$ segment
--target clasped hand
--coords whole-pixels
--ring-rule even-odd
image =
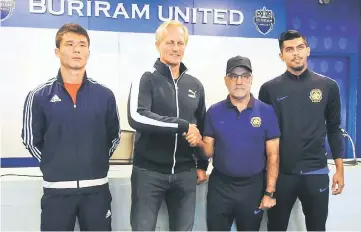
[[[190,145],[191,147],[195,147],[199,145],[202,139],[202,136],[201,136],[199,131],[196,125],[194,124],[190,124],[189,127],[188,132],[183,134],[183,135]]]

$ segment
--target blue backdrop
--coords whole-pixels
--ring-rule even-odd
[[[129,32],[154,33],[157,28],[163,19],[174,18],[179,15],[178,19],[186,24],[191,34],[199,35],[222,36],[237,36],[257,38],[275,38],[284,30],[286,23],[285,16],[286,18],[285,0],[231,0],[227,1],[217,0],[127,0],[120,1],[116,0],[99,1],[81,1],[85,3],[71,5],[80,7],[79,11],[69,8],[68,2],[64,0],[45,1],[41,5],[41,1],[35,0],[22,0],[17,2],[11,16],[1,22],[0,26],[47,28],[58,28],[65,23],[70,22],[77,23],[90,30]],[[184,15],[189,16],[184,18],[175,11],[177,7]],[[1,18],[7,17],[7,12],[2,9]],[[137,8],[141,13],[144,8],[144,14],[136,13]],[[257,25],[262,28],[261,32],[257,30]],[[274,15],[274,20],[271,24],[271,16]],[[15,0],[0,0],[3,1],[11,2]],[[267,27],[271,28],[268,33],[264,33],[267,31]],[[231,12],[241,12],[239,14]],[[239,19],[241,14],[243,19]],[[265,10],[263,15],[263,6]],[[231,15],[234,16],[232,20]]]

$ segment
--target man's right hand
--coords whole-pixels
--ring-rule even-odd
[[[184,135],[186,139],[189,143],[191,147],[195,147],[199,145],[201,143],[202,137],[196,125],[194,124],[190,124],[189,127],[187,134],[184,134]]]

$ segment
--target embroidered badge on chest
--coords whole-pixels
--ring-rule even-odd
[[[322,99],[322,91],[319,89],[312,89],[310,92],[309,98],[310,98],[313,103],[317,103],[321,101]]]
[[[252,117],[250,122],[253,127],[260,127],[262,122],[260,117]]]

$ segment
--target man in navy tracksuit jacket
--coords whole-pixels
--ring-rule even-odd
[[[61,65],[58,75],[31,91],[25,99],[22,135],[23,142],[31,154],[39,160],[44,182],[43,186],[44,193],[41,200],[41,230],[45,231],[60,230],[74,230],[76,215],[78,218],[81,230],[111,230],[111,194],[109,190],[107,174],[109,167],[109,159],[119,143],[120,129],[117,108],[115,98],[111,90],[101,85],[86,75],[85,66],[88,60],[90,40],[86,30],[76,24],[67,24],[60,28],[56,36],[56,55],[60,58]]]
[[[327,135],[331,150],[336,166],[336,171],[332,181],[332,193],[336,195],[341,193],[344,185],[344,176],[342,155],[343,151],[343,140],[340,128],[341,118],[341,113],[339,88],[336,81],[307,69],[307,57],[311,54],[305,38],[299,32],[291,30],[281,34],[279,39],[280,57],[286,64],[288,70],[281,75],[263,84],[260,89],[259,96],[260,100],[273,106],[276,112],[281,130],[280,147],[280,172],[276,189],[277,205],[268,211],[268,231],[283,231],[287,230],[291,210],[297,198],[301,201],[306,223],[307,231],[324,231],[328,214],[329,190],[329,170],[327,166],[327,156],[325,146],[325,135]]]

